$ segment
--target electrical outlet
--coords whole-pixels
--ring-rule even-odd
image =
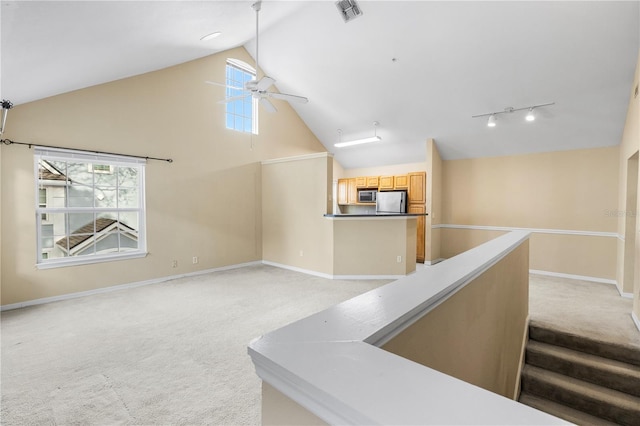
[[[401,263],[402,261],[402,256],[398,255],[396,261],[397,259],[397,263]]]
[[[173,260],[172,263],[172,268],[177,268],[178,264],[177,260]]]
[[[195,256],[192,259],[192,263],[194,264],[198,264],[199,259],[197,258],[199,257]]]

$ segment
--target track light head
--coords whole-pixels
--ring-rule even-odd
[[[495,114],[491,114],[489,118],[487,124],[488,127],[495,127],[496,125],[497,119]]]
[[[531,122],[535,120],[535,115],[533,111],[533,108],[529,108],[529,110],[525,118],[527,120],[525,121]]]

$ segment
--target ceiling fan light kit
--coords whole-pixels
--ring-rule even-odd
[[[373,123],[374,127],[374,136],[365,138],[342,142],[341,139],[342,132],[339,128],[338,132],[339,134],[339,139],[340,139],[338,143],[334,144],[334,146],[339,148],[368,143],[377,142],[381,141],[383,139],[379,136],[377,136],[377,127],[379,123],[377,121]]]
[[[487,113],[483,114],[473,115],[472,118],[484,117],[488,116],[487,127],[496,127],[498,114],[512,113],[517,111],[528,110],[525,120],[528,122],[531,122],[535,120],[535,116],[534,109],[542,107],[550,106],[555,104],[555,102],[550,102],[552,103],[547,103],[534,105],[518,108],[508,107],[501,111]]]

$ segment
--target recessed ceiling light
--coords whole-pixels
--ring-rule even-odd
[[[200,38],[201,41],[208,41],[214,39],[218,37],[223,33],[219,32],[214,32],[209,34],[208,34]]]

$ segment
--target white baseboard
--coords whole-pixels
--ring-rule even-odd
[[[263,260],[262,263],[266,265],[272,266],[297,272],[304,273],[304,274],[316,276],[328,279],[333,279],[333,275],[328,274],[315,271],[301,268],[269,261]]]
[[[156,284],[176,279],[207,274],[209,273],[241,268],[254,265],[260,265],[261,261],[254,261],[245,263],[226,266],[176,275],[168,276],[142,281],[106,287],[56,296],[42,298],[0,306],[0,311],[10,310],[49,303],[77,298],[127,289],[135,288],[148,285]]]
[[[634,322],[634,323],[638,329],[639,333],[640,331],[640,320],[636,314],[634,313],[636,312],[632,312],[631,315],[632,319]]]
[[[617,281],[612,279],[608,279],[596,277],[585,276],[570,274],[554,272],[530,269],[528,273],[533,274],[548,276],[563,278],[579,280],[587,281],[599,283],[616,285],[617,288]]]
[[[333,275],[310,270],[288,265],[263,260],[262,263],[266,265],[272,266],[297,272],[328,279],[355,280],[387,279],[399,279],[405,277],[405,275]]]

